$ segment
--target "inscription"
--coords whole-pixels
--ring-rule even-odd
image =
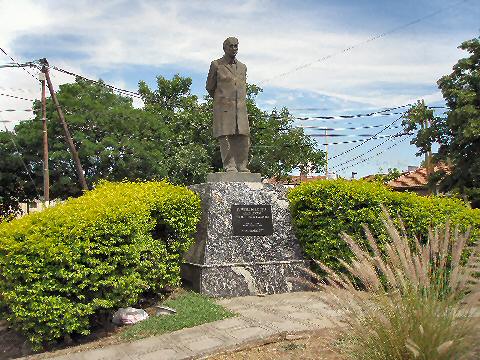
[[[233,236],[268,236],[273,234],[273,227],[271,205],[232,205],[231,209],[232,215],[232,220]]]

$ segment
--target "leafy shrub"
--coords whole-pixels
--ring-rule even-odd
[[[7,308],[6,318],[26,335],[34,346],[39,347],[45,342],[55,340],[67,334],[88,334],[95,316],[110,309],[134,304],[145,291],[157,291],[163,287],[176,285],[180,282],[179,269],[182,255],[194,241],[192,235],[200,218],[200,200],[192,191],[163,182],[129,183],[114,183],[102,182],[93,190],[76,199],[71,199],[55,207],[0,225],[0,300]]]
[[[308,270],[304,270],[321,283],[318,288],[327,291],[326,301],[342,315],[339,331],[343,339],[339,346],[349,358],[357,360],[410,359],[440,360],[472,358],[478,336],[478,323],[473,317],[473,307],[477,306],[480,295],[480,281],[476,274],[479,264],[480,242],[467,250],[469,235],[457,231],[451,232],[448,223],[444,228],[429,232],[427,243],[423,246],[417,241],[399,233],[387,215],[383,220],[389,235],[385,248],[385,254],[380,251],[378,242],[367,229],[368,246],[364,247],[349,236],[344,234],[343,239],[355,255],[350,264],[344,262],[349,276],[318,263],[327,274],[326,280]],[[467,261],[461,262],[461,253],[471,253]],[[409,249],[412,240],[415,244],[413,250]]]
[[[411,193],[403,193],[391,191],[382,184],[363,181],[331,180],[323,180],[305,183],[291,190],[288,195],[293,222],[297,237],[302,244],[306,254],[335,269],[342,268],[336,258],[349,259],[352,255],[352,251],[339,235],[343,232],[350,234],[362,240],[362,224],[368,225],[375,237],[379,239],[381,249],[383,243],[388,237],[381,220],[381,209],[384,205],[393,217],[401,216],[406,227],[410,238],[418,237],[421,243],[427,239],[429,227],[445,223],[448,218],[453,225],[459,224],[462,231],[471,225],[474,239],[480,234],[480,211],[469,209],[462,200],[436,196],[424,197]]]

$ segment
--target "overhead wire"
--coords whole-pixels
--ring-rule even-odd
[[[21,92],[31,94],[37,94],[37,91],[29,89],[20,88],[16,88],[0,86],[0,91],[4,91]]]
[[[31,173],[26,164],[23,157],[22,153],[16,143],[14,139],[13,135],[8,129],[6,125],[4,124],[5,131],[10,135],[10,138],[16,150],[20,157],[20,159],[32,184],[32,185],[37,196],[37,198],[40,198],[40,196],[38,192],[34,181],[31,175]]]
[[[372,136],[371,138],[367,139],[363,142],[355,146],[336,155],[329,159],[332,160],[350,152],[359,147],[363,145],[374,138],[376,136],[380,134],[391,127],[392,126],[399,120],[402,118],[403,118],[404,114],[401,115],[401,116],[396,119],[386,126],[381,130]]]
[[[78,74],[59,68],[55,66],[51,66],[51,68],[59,72],[60,72],[73,76],[78,77],[86,81],[95,83],[111,89],[122,94],[142,99],[142,97],[140,93],[120,88],[117,87],[106,83],[102,81],[93,80]]]
[[[384,124],[379,124],[375,125],[365,125],[357,127],[332,128],[319,126],[297,126],[297,128],[308,129],[320,130],[325,131],[341,131],[350,130],[369,129],[383,127],[386,125]],[[400,126],[392,126],[392,128],[395,128]],[[332,134],[327,135],[332,137]]]
[[[2,48],[0,46],[0,51],[1,51],[8,57],[19,67],[20,67],[25,71],[32,77],[37,81],[39,79],[32,74],[23,66],[19,63],[11,56]]]
[[[342,166],[358,159],[362,157],[391,140],[392,138],[399,137],[407,135],[411,135],[410,134],[406,134],[401,131],[397,133],[386,137],[386,140],[385,140],[379,144],[371,148],[365,152],[352,158],[351,159],[339,164],[333,166],[329,169],[334,169]],[[365,140],[366,141],[369,139]]]
[[[396,142],[389,147],[371,156],[353,164],[346,166],[336,171],[338,172],[343,171],[347,169],[352,167],[370,160],[375,157],[378,156],[386,151],[387,151],[398,145],[409,138],[410,137],[406,137]]]
[[[418,23],[422,21],[435,16],[447,10],[452,8],[457,7],[461,4],[466,2],[470,0],[462,0],[453,4],[446,6],[419,18],[415,19],[411,21],[386,31],[378,35],[373,36],[365,40],[336,52],[330,54],[318,59],[302,65],[298,66],[293,69],[264,80],[260,81],[259,84],[263,84],[271,81],[278,78],[286,76],[303,69],[311,66],[314,64],[319,63],[352,50],[358,47],[379,39],[396,32]]]
[[[1,110],[0,108],[0,112],[30,112],[34,110],[32,109],[5,109]]]
[[[32,102],[36,100],[34,99],[26,98],[13,95],[6,94],[4,93],[0,93],[0,96],[3,96],[17,99],[22,100],[28,101],[32,101]]]

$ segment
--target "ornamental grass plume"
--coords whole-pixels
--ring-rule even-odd
[[[354,254],[353,262],[339,260],[347,271],[337,273],[321,263],[316,262],[326,274],[326,279],[307,270],[317,281],[318,287],[326,291],[330,296],[326,296],[330,305],[342,313],[339,348],[348,358],[373,360],[378,359],[464,359],[475,358],[475,342],[478,338],[477,329],[472,314],[480,299],[479,264],[480,242],[468,247],[470,235],[459,231],[457,226],[452,232],[448,223],[443,227],[430,231],[427,244],[420,244],[418,239],[408,239],[401,221],[400,230],[396,228],[384,209],[384,223],[391,240],[381,246],[368,229],[364,226],[369,248],[364,247],[344,233],[343,238]]]

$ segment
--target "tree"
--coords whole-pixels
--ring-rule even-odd
[[[171,182],[189,184],[204,182],[208,172],[220,171],[222,165],[218,143],[212,134],[212,98],[207,96],[203,102],[190,93],[191,79],[176,75],[171,79],[157,76],[157,89],[151,90],[142,80],[139,84],[139,91],[145,103],[143,110],[133,108],[132,99],[115,94],[101,82],[91,82],[77,77],[75,83],[61,85],[57,95],[63,110],[90,188],[100,179],[119,181],[124,179],[133,180],[150,180],[168,178]],[[247,104],[251,124],[252,154],[250,169],[266,177],[287,175],[294,169],[316,171],[324,166],[324,152],[315,149],[315,142],[304,134],[302,129],[293,127],[293,120],[287,109],[268,113],[260,110],[254,101],[261,89],[254,85],[249,85]],[[78,183],[74,165],[52,100],[47,99],[47,109],[51,198],[64,198],[81,195],[82,190]],[[33,175],[37,192],[41,194],[43,182],[40,102],[35,102],[36,119],[23,121],[15,127],[16,140],[22,150],[22,155]],[[34,198],[34,193],[30,190],[28,198]]]
[[[165,158],[167,162],[167,175],[171,182],[189,184],[203,182],[206,178],[206,174],[221,166],[221,160],[219,154],[217,157],[217,146],[211,134],[211,123],[210,116],[207,106],[198,102],[198,97],[190,93],[191,79],[175,75],[170,81],[162,76],[157,76],[157,90],[151,90],[144,81],[139,81],[139,91],[145,104],[144,111],[163,120],[167,128],[165,135],[167,142],[165,148]]]
[[[77,78],[75,83],[61,85],[57,95],[66,117],[67,122],[79,155],[89,187],[93,186],[99,179],[115,180],[119,181],[125,179],[133,180],[138,179],[148,180],[166,178],[167,174],[163,149],[167,140],[165,123],[151,114],[140,109],[133,109],[132,99],[114,94],[101,83],[93,83]],[[78,183],[74,165],[53,104],[48,98],[47,105],[51,190],[51,198],[63,198],[80,195],[82,191]],[[24,150],[24,156],[35,174],[34,178],[40,190],[42,186],[41,160],[42,154],[40,113],[36,111],[37,115],[34,120],[21,122],[15,129],[18,143]],[[37,111],[40,104],[35,104]]]
[[[431,127],[419,129],[418,133],[413,142],[418,146],[420,153],[424,153],[435,142],[439,144],[439,150],[433,159],[437,162],[442,161],[452,165],[452,171],[448,174],[441,174],[440,188],[444,190],[457,191],[470,197],[474,206],[480,206],[480,159],[479,155],[480,145],[480,37],[462,43],[459,48],[470,53],[469,57],[461,59],[454,65],[452,73],[444,76],[437,82],[449,109],[446,113],[446,117],[431,117]],[[416,121],[412,116],[411,126]]]
[[[378,182],[387,183],[392,180],[396,179],[402,175],[402,172],[397,168],[388,168],[387,173],[387,174],[380,173],[373,176],[373,180]],[[382,172],[382,170],[380,167],[380,172]]]
[[[26,200],[35,195],[31,194],[35,191],[32,185],[28,180],[28,175],[23,164],[22,155],[18,150],[15,141],[15,135],[10,132],[4,131],[0,133],[0,222],[6,219],[8,220],[19,212],[19,203]]]
[[[208,171],[220,171],[222,165],[218,143],[213,137],[211,127],[213,121],[212,106],[213,99],[209,96],[205,97],[205,102],[199,103],[197,97],[190,93],[191,79],[175,75],[172,80],[168,80],[161,76],[157,77],[157,90],[151,90],[144,81],[139,83],[139,90],[145,103],[145,110],[165,117],[172,134],[170,145],[173,147],[166,150],[171,159],[176,159],[178,151],[191,155],[190,172],[182,173],[181,169],[185,169],[185,164],[177,161],[170,167],[171,175],[177,181],[187,183],[204,181]],[[293,170],[298,168],[303,172],[319,171],[324,165],[325,158],[324,152],[315,148],[315,142],[309,137],[304,134],[303,129],[293,127],[293,120],[287,109],[275,110],[269,114],[259,109],[255,102],[255,97],[263,90],[255,85],[247,84],[247,110],[251,127],[251,158],[249,166],[251,171],[260,173],[265,177],[285,177]],[[186,158],[181,154],[182,160]]]

